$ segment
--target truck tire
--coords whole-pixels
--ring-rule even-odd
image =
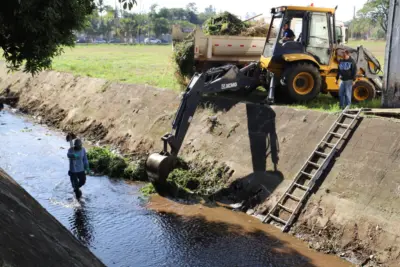
[[[354,83],[353,88],[352,100],[356,103],[365,101],[369,101],[375,98],[376,94],[375,86],[370,82],[366,80],[361,80]]]
[[[312,100],[320,93],[322,81],[320,74],[317,68],[313,65],[309,63],[299,63],[288,67],[284,72],[283,76],[287,94],[289,98],[296,102],[304,102]]]

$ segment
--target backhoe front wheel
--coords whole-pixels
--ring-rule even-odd
[[[370,82],[365,80],[362,80],[355,82],[353,86],[353,94],[352,96],[353,102],[359,103],[358,102],[368,101],[371,100],[375,98],[376,94],[375,86]]]
[[[321,77],[319,72],[317,68],[311,64],[307,63],[298,63],[300,64],[293,65],[289,67],[285,70],[283,75],[286,89],[288,95],[293,101],[298,102],[302,102],[309,101],[315,98],[319,94],[321,87]]]

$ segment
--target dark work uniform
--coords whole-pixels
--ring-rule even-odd
[[[283,34],[283,38],[294,38],[295,36],[294,32],[289,28],[285,30]]]
[[[339,61],[337,77],[336,78],[337,80],[341,79],[341,85],[340,83],[339,93],[340,107],[343,108],[351,104],[352,94],[353,81],[356,79],[357,70],[357,66],[355,61],[350,57],[348,58],[350,59],[343,59]]]

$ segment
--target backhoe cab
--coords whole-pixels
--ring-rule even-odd
[[[282,99],[297,102],[309,101],[315,98],[320,92],[325,93],[329,92],[334,96],[338,96],[339,85],[335,83],[338,67],[338,61],[345,49],[349,50],[359,69],[357,80],[354,85],[353,99],[358,102],[372,99],[382,88],[382,80],[378,75],[381,68],[378,60],[362,46],[354,50],[341,44],[347,42],[348,34],[343,41],[343,32],[335,24],[335,8],[302,7],[292,6],[272,8],[272,18],[263,53],[260,60],[260,67],[267,73],[266,80],[262,81],[264,86],[270,84],[270,88],[276,88],[276,94],[282,97]],[[285,37],[285,24],[294,32],[295,37],[289,40]],[[274,90],[269,97],[270,102],[274,100]]]

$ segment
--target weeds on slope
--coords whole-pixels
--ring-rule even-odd
[[[315,100],[305,103],[299,103],[293,104],[288,106],[299,109],[303,109],[316,110],[328,112],[337,112],[341,111],[340,107],[339,106],[339,100],[329,95],[319,95]],[[356,104],[352,104],[350,108],[380,108],[381,106],[381,98],[377,98],[370,101],[361,102]]]

